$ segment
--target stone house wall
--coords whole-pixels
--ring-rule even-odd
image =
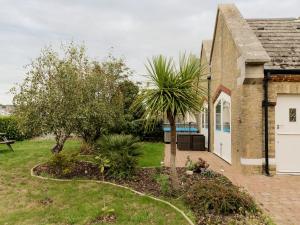
[[[269,106],[269,157],[271,158],[275,158],[275,134],[276,130],[275,117],[275,108],[278,94],[300,94],[300,79],[288,81],[280,81],[279,79],[273,78],[273,82],[272,79],[269,82],[269,102],[271,102],[273,106]],[[271,168],[271,172],[275,174],[276,168],[277,167],[273,166]],[[300,78],[300,73],[299,76],[295,75],[291,75],[294,77],[298,76],[296,77]]]
[[[240,163],[239,154],[240,138],[241,138],[239,129],[240,125],[238,121],[240,117],[240,105],[242,89],[241,86],[237,87],[237,83],[236,81],[239,76],[240,72],[237,65],[239,54],[226,23],[222,14],[220,13],[218,17],[218,21],[216,23],[215,38],[214,40],[211,58],[211,93],[210,106],[211,110],[210,115],[211,121],[211,136],[210,141],[211,151],[214,151],[214,112],[214,103],[213,101],[216,97],[219,88],[221,84],[222,85],[231,91],[231,144],[232,166],[239,167]]]

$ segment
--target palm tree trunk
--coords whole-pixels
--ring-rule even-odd
[[[169,124],[170,122],[171,134],[171,138],[170,159],[171,175],[171,179],[172,185],[175,190],[178,190],[179,188],[179,184],[177,172],[176,167],[176,129],[175,118],[172,116],[168,116]]]

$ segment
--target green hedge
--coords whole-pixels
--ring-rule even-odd
[[[140,138],[141,141],[163,141],[164,133],[162,127],[162,121],[155,124],[152,130],[145,130],[145,121],[141,119],[138,120],[128,121],[125,120],[119,124],[118,125],[118,130],[114,130],[110,133],[115,133],[132,135]]]
[[[19,141],[23,140],[27,138],[18,128],[17,124],[17,120],[12,116],[0,116],[0,133],[6,133],[6,137],[11,140],[15,140]]]

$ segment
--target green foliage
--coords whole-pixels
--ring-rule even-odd
[[[53,154],[47,164],[49,167],[51,174],[53,174],[58,177],[66,177],[70,174],[72,173],[75,168],[76,164],[75,165],[76,161],[73,157],[65,155],[66,154]]]
[[[141,155],[140,146],[138,142],[140,140],[130,135],[107,135],[109,136],[104,136],[99,140],[97,150],[101,155],[106,157],[110,162],[110,167],[107,174],[114,178],[129,178],[135,174],[138,164],[138,157]]]
[[[191,157],[187,156],[187,160],[186,161],[185,166],[187,170],[192,171],[194,170],[194,164],[190,158]]]
[[[150,80],[154,88],[142,90],[132,105],[131,109],[136,112],[142,113],[142,117],[145,121],[145,127],[150,130],[157,121],[162,120],[165,115],[170,123],[171,131],[171,152],[170,157],[172,168],[172,184],[175,189],[179,189],[179,182],[175,166],[176,152],[176,127],[175,122],[178,115],[182,115],[184,118],[187,113],[199,112],[202,106],[206,91],[203,87],[199,85],[203,75],[199,59],[192,55],[187,56],[183,55],[179,60],[179,66],[177,69],[172,58],[169,59],[161,55],[153,58],[152,62],[149,59],[147,68]]]
[[[164,155],[164,143],[158,142],[143,142],[141,146],[142,154],[140,158],[139,156],[139,166],[144,167],[157,167],[161,168],[161,162],[163,161]]]
[[[163,135],[164,135],[162,127],[162,121],[158,121],[156,122],[152,125],[152,129],[146,129],[145,125],[146,121],[143,119],[139,119],[133,120],[133,118],[128,118],[128,115],[126,115],[125,120],[122,121],[118,126],[118,130],[113,131],[116,133],[132,135],[136,137],[139,137],[140,140],[145,141],[155,141],[160,142],[158,141],[163,141]]]
[[[184,217],[179,213],[167,205],[163,204],[158,204],[155,200],[145,198],[134,194],[128,190],[110,185],[92,182],[83,182],[71,181],[67,182],[49,181],[30,178],[27,174],[33,166],[39,162],[43,162],[49,159],[52,154],[48,150],[53,144],[53,140],[39,140],[35,139],[18,142],[13,146],[17,154],[6,152],[0,152],[0,181],[1,185],[0,198],[0,225],[8,224],[10,225],[25,224],[29,225],[46,224],[74,224],[78,225],[89,224],[133,225],[152,224],[163,224],[182,225],[187,223]],[[104,214],[114,208],[118,220],[113,223],[107,223],[102,221],[92,222],[97,217]],[[65,147],[62,153],[69,155],[78,152],[80,145],[78,140],[71,139],[66,142]],[[46,205],[40,202],[46,199],[52,199],[54,202]],[[109,208],[102,211],[104,199]]]
[[[210,213],[218,214],[227,215],[234,213],[244,213],[249,212],[253,213],[257,211],[256,205],[252,198],[246,193],[239,190],[240,189],[229,182],[225,182],[221,179],[212,179],[204,182],[200,182],[192,186],[188,192],[184,195],[184,199],[186,203],[195,213],[200,215]]]
[[[133,112],[129,109],[137,96],[139,92],[139,86],[128,80],[124,80],[119,84],[119,88],[122,94],[123,98],[124,112],[124,116],[120,118],[113,128],[110,130],[112,133],[125,134],[132,135],[138,137],[143,141],[163,141],[162,121],[158,121],[154,123],[152,129],[146,129],[145,125],[146,121],[143,119],[141,119],[142,113],[140,112]]]
[[[125,64],[124,60],[115,58],[110,55],[104,62],[96,62],[87,56],[85,45],[78,46],[72,43],[61,47],[61,54],[49,47],[42,50],[40,56],[30,64],[24,82],[11,90],[14,96],[15,113],[22,131],[31,133],[46,134],[50,133],[55,135],[56,143],[51,152],[57,153],[61,151],[65,142],[71,133],[76,133],[82,136],[87,143],[92,145],[100,136],[108,132],[109,128],[113,126],[123,114],[123,108],[122,95],[119,87],[119,83],[132,73]]]
[[[17,121],[15,117],[11,116],[0,116],[0,133],[6,133],[6,136],[8,139],[20,141],[24,140],[24,139],[32,137],[32,134],[25,134],[19,129]]]
[[[143,112],[143,117],[146,121],[148,126],[151,126],[153,122],[161,119],[164,113],[168,113],[168,120],[170,116],[174,119],[177,115],[181,114],[183,117],[188,112],[200,111],[201,109],[206,90],[198,84],[203,80],[203,74],[199,59],[192,55],[187,57],[184,55],[179,58],[179,68],[175,67],[174,62],[172,58],[169,59],[161,56],[154,57],[152,61],[149,61],[147,68],[149,75],[149,79],[151,80],[154,87],[151,89],[147,89],[143,90],[136,99],[132,106],[132,111]]]
[[[134,84],[132,81],[128,80],[124,80],[119,84],[119,88],[123,96],[124,112],[125,116],[127,114],[131,114],[130,110],[129,110],[134,100],[138,94],[139,93],[139,89],[138,85]],[[135,117],[138,115],[132,115]]]
[[[31,63],[28,67],[27,75],[23,83],[14,88],[12,91],[14,95],[15,114],[18,119],[19,124],[22,129],[27,132],[40,133],[53,133],[56,137],[56,144],[52,150],[57,153],[61,151],[66,140],[73,131],[80,105],[81,87],[82,75],[88,74],[90,68],[86,53],[84,46],[75,46],[72,42],[70,45],[62,47],[63,55],[62,57],[55,51],[49,47],[42,50],[40,56]]]
[[[84,78],[81,83],[81,94],[79,99],[80,105],[76,122],[76,132],[81,135],[86,142],[92,145],[103,135],[108,134],[110,130],[122,121],[124,108],[124,94],[119,86],[126,81],[122,80],[131,73],[122,59],[117,59],[111,56],[105,61],[100,63],[98,62],[92,62],[89,73]]]
[[[100,154],[96,156],[95,157],[95,161],[98,167],[101,174],[103,175],[105,171],[105,169],[109,167],[110,165],[110,160],[108,159],[104,156]]]
[[[170,183],[170,179],[168,175],[162,174],[160,174],[156,177],[155,178],[156,182],[160,185],[160,189],[163,195],[168,196],[166,195],[170,195],[171,189]]]

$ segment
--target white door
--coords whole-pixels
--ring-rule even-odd
[[[229,163],[231,163],[231,100],[230,96],[222,92],[219,96],[214,105],[214,113],[215,111],[214,118],[214,153],[221,157],[222,158]]]
[[[300,174],[300,95],[278,95],[276,107],[275,112],[275,128],[276,132],[275,143],[275,153],[277,173],[281,173]]]

